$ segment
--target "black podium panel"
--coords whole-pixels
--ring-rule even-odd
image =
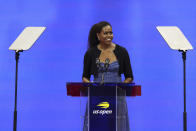
[[[108,85],[103,86],[99,85],[101,86],[96,86],[89,88],[89,131],[116,131],[116,115],[117,95],[117,91],[115,86],[106,86]]]

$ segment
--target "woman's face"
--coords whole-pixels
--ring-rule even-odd
[[[99,34],[98,32],[97,35],[97,36],[101,44],[107,44],[107,45],[112,43],[113,37],[112,27],[108,25],[106,26],[104,26]]]

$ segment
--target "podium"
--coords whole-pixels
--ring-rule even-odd
[[[119,131],[123,130],[123,128],[129,127],[128,118],[127,107],[125,98],[129,96],[135,97],[136,96],[141,96],[141,86],[139,85],[135,85],[135,83],[105,83],[101,84],[97,83],[73,83],[69,82],[66,84],[67,90],[67,95],[69,96],[76,97],[80,97],[81,118],[82,120],[81,127],[81,131]]]

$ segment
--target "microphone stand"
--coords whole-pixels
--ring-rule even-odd
[[[105,68],[105,72],[107,72],[109,66],[109,62],[110,62],[109,58],[106,58],[104,66]],[[103,69],[102,75],[102,79],[100,84],[103,84],[104,82],[104,71]]]
[[[104,69],[103,66],[101,70],[102,76],[100,84],[101,86],[104,82]]]
[[[104,82],[104,71],[102,71],[102,79],[100,83],[102,85]]]

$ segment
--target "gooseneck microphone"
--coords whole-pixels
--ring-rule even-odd
[[[98,58],[96,58],[96,63],[98,70],[101,66],[100,63],[100,59]]]
[[[106,57],[104,67],[106,71],[107,72],[109,65],[110,60],[111,59],[107,58]]]
[[[104,73],[106,73],[108,69],[110,60],[111,59],[107,58],[105,60],[104,69],[102,73],[102,77],[101,84],[105,83],[104,82]]]
[[[100,84],[103,84],[104,82],[104,73],[106,73],[108,71],[110,60],[111,59],[107,58],[105,60],[104,66],[101,66],[101,63],[99,58],[96,58],[96,65],[99,71],[100,70],[102,74],[102,76]]]

